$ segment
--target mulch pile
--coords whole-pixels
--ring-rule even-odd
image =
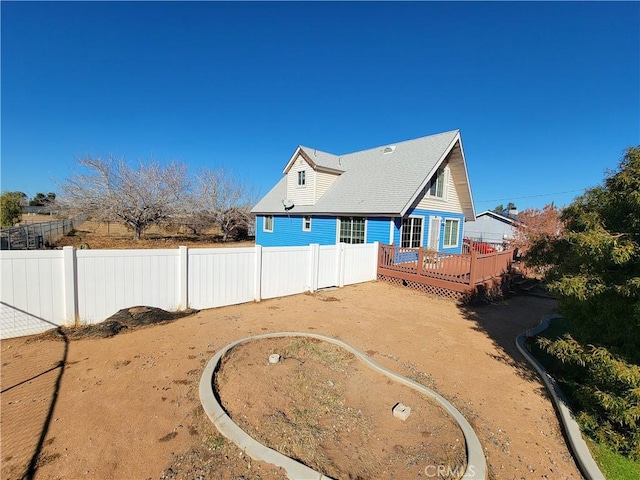
[[[75,327],[61,327],[50,330],[36,337],[40,339],[59,339],[61,335],[70,339],[93,338],[107,338],[115,336],[123,331],[136,329],[150,325],[168,323],[180,318],[191,315],[199,311],[192,309],[174,312],[169,312],[159,308],[144,306],[137,306],[120,310],[100,323]]]

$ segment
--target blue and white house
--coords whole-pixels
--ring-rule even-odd
[[[299,246],[313,244],[328,245],[342,242],[355,244],[377,242],[405,247],[423,247],[456,254],[462,251],[464,221],[474,221],[475,214],[460,132],[456,130],[342,155],[336,155],[300,145],[283,169],[284,176],[251,210],[256,216],[256,244],[264,246]]]

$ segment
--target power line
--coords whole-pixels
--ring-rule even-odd
[[[518,197],[512,197],[496,199],[488,200],[476,200],[475,203],[484,203],[501,201],[505,201],[510,200],[508,201],[516,200],[534,198],[563,194],[570,193],[581,192],[585,190],[584,188],[580,189],[560,192],[534,195]]]

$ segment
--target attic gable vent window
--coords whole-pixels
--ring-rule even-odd
[[[396,147],[394,146],[388,146],[383,149],[383,154],[389,154],[394,152]]]
[[[442,168],[440,168],[431,180],[428,191],[430,196],[436,197],[441,199],[445,198],[445,170]]]
[[[303,186],[306,185],[306,178],[305,171],[303,170],[298,172],[298,184],[299,186]]]

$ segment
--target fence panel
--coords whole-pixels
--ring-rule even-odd
[[[309,289],[309,281],[310,247],[264,247],[262,255],[262,274],[261,282],[262,288],[261,297],[265,299],[278,297],[301,293]]]
[[[0,308],[0,338],[7,338],[38,333],[62,324],[65,317],[64,292],[64,267],[63,252],[59,250],[47,250],[43,251],[17,251],[13,252],[5,251],[0,258],[1,271]]]
[[[127,250],[75,250],[70,247],[60,250],[2,252],[1,339],[36,333],[77,320],[86,325],[102,321],[121,309],[142,305],[160,308],[171,311],[188,306],[203,309],[301,293],[313,289],[370,281],[376,278],[377,244],[356,245],[250,248],[201,249]]]
[[[344,249],[344,285],[359,283],[375,280],[377,276],[377,269],[378,243],[372,243],[370,244],[361,244],[357,245],[345,244]]]
[[[165,249],[161,250],[77,250],[77,284],[78,314],[83,323],[95,323],[103,320],[123,308],[141,305],[156,307],[168,310],[176,310],[179,304],[179,249]]]
[[[256,248],[216,248],[212,249],[190,249],[188,255],[188,280],[189,306],[198,309],[203,309],[249,302],[254,299],[254,284],[256,272],[255,264],[256,256]]]
[[[495,277],[496,276],[508,271],[510,267],[513,254],[511,250],[487,254],[478,254],[476,260],[477,263],[475,283],[481,282]]]
[[[338,256],[338,247],[334,245],[324,245],[319,247],[318,275],[317,288],[325,288],[339,285]]]

